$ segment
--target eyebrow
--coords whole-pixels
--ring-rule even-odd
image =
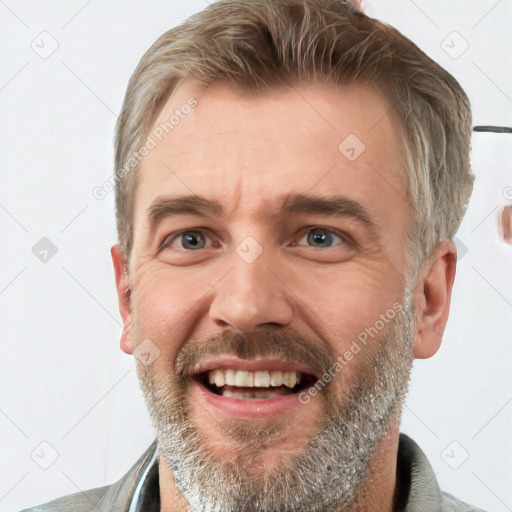
[[[280,215],[301,214],[320,214],[352,218],[362,224],[371,231],[377,233],[377,226],[366,208],[358,202],[345,196],[320,196],[301,194],[292,194],[283,196]]]
[[[169,217],[188,214],[200,217],[217,216],[221,216],[223,212],[223,208],[221,204],[214,200],[195,195],[188,195],[184,196],[157,198],[147,210],[146,219],[150,227],[153,231],[162,219]]]
[[[353,218],[375,234],[378,233],[377,226],[366,208],[357,201],[340,195],[330,196],[325,196],[301,194],[286,194],[277,198],[281,205],[277,216],[282,217],[295,214],[315,214]],[[225,209],[218,201],[195,195],[157,198],[147,210],[146,219],[152,233],[164,218],[182,215],[191,215],[199,217],[219,217],[223,215]],[[275,214],[263,213],[267,217],[275,217]],[[263,211],[269,211],[265,207]]]

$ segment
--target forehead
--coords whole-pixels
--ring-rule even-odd
[[[273,200],[286,193],[304,194],[312,190],[318,195],[344,194],[381,216],[406,215],[405,193],[400,174],[402,147],[397,123],[387,102],[373,89],[362,85],[338,86],[317,83],[295,84],[270,88],[256,95],[238,91],[225,82],[204,87],[196,82],[187,82],[175,90],[159,114],[149,134],[153,147],[141,163],[135,202],[135,230],[142,229],[148,206],[158,197],[196,194],[222,202],[226,213],[242,215],[267,213],[280,206]]]

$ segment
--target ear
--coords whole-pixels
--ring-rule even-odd
[[[131,293],[128,276],[128,263],[122,250],[121,245],[117,244],[111,247],[111,253],[114,269],[119,308],[123,323],[123,330],[121,334],[120,346],[122,351],[129,355],[133,353],[133,347],[130,330],[132,322],[131,299]]]
[[[455,277],[457,260],[457,250],[455,244],[450,240],[444,240],[439,243],[424,270],[421,281],[414,290],[414,300],[417,330],[413,350],[414,358],[428,358],[434,355],[440,347],[443,335],[448,318],[450,306],[452,289]]]

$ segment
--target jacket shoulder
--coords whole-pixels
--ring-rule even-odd
[[[122,477],[112,484],[64,496],[43,504],[23,509],[19,512],[119,512],[128,510],[130,504],[137,485],[142,477],[146,468],[155,459],[157,445],[155,440],[147,449],[127,473]]]
[[[446,492],[442,492],[442,512],[486,512],[486,511],[468,504],[459,500],[452,495]]]
[[[64,496],[43,504],[24,509],[19,512],[70,512],[68,511],[81,512],[98,511],[103,510],[98,505],[111,486],[105,486]]]

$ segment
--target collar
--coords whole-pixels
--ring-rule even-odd
[[[160,497],[158,471],[157,448],[157,442],[155,439],[150,448],[150,452],[144,464],[139,473],[139,478],[129,507],[128,512],[160,512]]]
[[[414,440],[405,434],[400,433],[397,457],[396,487],[396,494],[398,501],[395,509],[406,512],[423,512],[427,510],[430,512],[442,512],[442,508],[443,497],[434,471],[425,454]]]

